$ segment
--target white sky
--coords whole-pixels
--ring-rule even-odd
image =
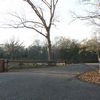
[[[76,10],[78,12],[82,12],[78,9],[80,9],[80,7],[78,3],[79,0],[59,0],[58,7],[57,5],[58,9],[56,11],[56,15],[58,18],[59,21],[61,21],[57,23],[55,28],[52,29],[51,36],[51,38],[54,42],[54,38],[60,36],[62,36],[75,39],[80,40],[90,37],[92,33],[91,30],[91,26],[85,24],[81,21],[78,20],[70,24],[68,23],[70,23],[72,19],[70,11],[72,11]],[[4,29],[0,28],[0,44],[1,44],[9,40],[13,37],[14,37],[22,42],[24,42],[24,43],[26,46],[31,45],[34,40],[37,39],[44,40],[42,39],[43,37],[37,33],[35,33],[35,31],[28,29]],[[22,0],[0,0],[0,24],[1,26],[2,22],[5,22],[10,20],[7,14],[9,12],[15,12],[19,13],[20,11],[20,14],[24,15],[24,12],[30,12],[29,7],[30,6],[26,6],[25,2]],[[38,0],[33,0],[36,1]]]

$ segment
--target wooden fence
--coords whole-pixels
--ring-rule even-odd
[[[66,65],[66,61],[60,61],[62,60],[56,61],[53,60],[53,61],[39,60],[10,60],[4,59],[6,60],[2,59],[0,61],[0,72],[7,72],[9,68],[8,67],[10,66],[7,66],[11,63],[16,64],[16,63],[21,65],[25,63],[29,63],[41,65],[54,66],[58,65],[56,64],[62,65]]]

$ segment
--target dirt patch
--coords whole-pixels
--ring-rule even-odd
[[[91,83],[97,84],[100,85],[100,73],[97,72],[99,71],[88,71],[90,72],[86,72],[80,75],[79,78],[80,80],[85,81]]]

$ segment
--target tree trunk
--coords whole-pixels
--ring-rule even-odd
[[[50,37],[50,33],[48,31],[47,40],[48,43],[47,46],[48,57],[48,61],[52,61],[52,49]]]
[[[97,53],[99,65],[98,72],[100,75],[100,60],[99,51],[99,49]]]

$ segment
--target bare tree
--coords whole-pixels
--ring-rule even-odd
[[[90,7],[94,9],[86,10],[87,11],[87,15],[79,15],[75,13],[73,13],[74,18],[76,19],[85,20],[89,21],[92,25],[94,25],[100,29],[100,0],[82,0],[80,1],[88,7]],[[99,48],[99,44],[98,37],[96,35],[96,33],[94,39],[95,43],[94,46],[95,44],[94,48],[96,48],[97,58],[98,56],[99,68],[99,74],[100,72],[100,59]],[[93,46],[93,43],[92,44]]]
[[[44,6],[42,7],[46,8],[46,12],[48,13],[48,12],[50,13],[46,16],[45,17],[43,8],[39,7],[38,7],[34,4],[32,0],[24,0],[31,8],[34,12],[36,16],[37,16],[39,20],[38,21],[30,20],[26,19],[21,17],[15,13],[13,13],[9,14],[18,19],[18,22],[14,22],[6,25],[9,25],[9,27],[18,28],[26,28],[34,30],[38,33],[45,37],[47,40],[47,44],[48,44],[47,48],[48,52],[48,61],[51,61],[52,59],[52,50],[51,43],[50,34],[51,26],[54,25],[55,18],[54,18],[56,6],[57,6],[58,0],[41,0],[41,1]],[[43,31],[40,30],[45,30]]]
[[[14,36],[10,41],[7,41],[4,45],[4,50],[11,59],[15,59],[16,57],[17,55],[18,57],[18,53],[22,51],[22,49],[24,49],[23,43],[19,43],[21,42],[19,40],[15,40]]]

